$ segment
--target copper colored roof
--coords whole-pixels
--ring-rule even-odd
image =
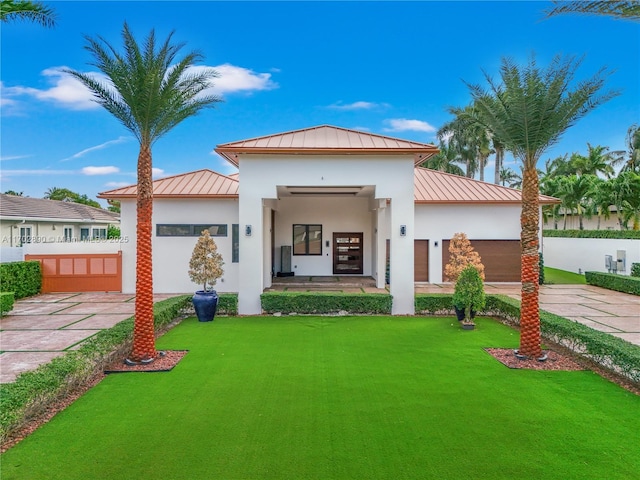
[[[424,168],[418,166],[414,171],[414,199],[416,204],[483,203],[504,203],[521,204],[521,191],[519,190],[460,176]],[[547,204],[559,203],[558,199],[540,194],[540,204]]]
[[[153,197],[158,198],[173,198],[177,197],[186,198],[206,198],[210,197],[221,198],[236,198],[238,194],[238,180],[207,169],[196,171],[155,180],[153,184]],[[97,198],[136,198],[137,185],[129,186],[100,193]]]
[[[326,125],[314,127],[228,143],[218,145],[214,150],[234,165],[238,166],[238,154],[371,154],[404,155],[413,153],[416,164],[422,162],[438,152],[434,145],[416,142],[344,128]]]
[[[78,203],[1,194],[0,195],[0,216],[4,219],[9,219],[13,218],[26,220],[31,219],[57,221],[91,221],[103,223],[119,223],[119,214],[106,210]]]

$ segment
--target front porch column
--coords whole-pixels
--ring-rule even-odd
[[[263,237],[264,233],[263,224],[263,211],[262,198],[249,189],[243,189],[241,183],[239,199],[239,277],[238,300],[238,313],[242,315],[253,315],[262,313],[260,297],[263,291],[263,272],[264,258]],[[250,226],[250,236],[246,229]]]
[[[390,208],[389,234],[390,242],[390,292],[393,297],[392,315],[413,315],[415,311],[414,292],[414,206],[413,191],[408,189],[409,194],[402,194],[392,197]],[[402,226],[405,227],[403,236]]]

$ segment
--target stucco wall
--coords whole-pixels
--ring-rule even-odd
[[[588,271],[606,272],[605,263],[605,255],[611,255],[615,262],[618,250],[624,250],[626,254],[626,266],[625,271],[617,273],[624,275],[630,275],[631,263],[640,263],[640,240],[608,239],[572,238],[543,237],[543,250],[545,266],[578,273]]]
[[[489,205],[483,204],[445,205],[424,205],[420,204],[415,206],[415,239],[429,240],[429,278],[432,283],[442,282],[442,240],[451,238],[455,233],[464,232],[470,240],[520,240],[520,205]]]
[[[225,261],[223,277],[216,284],[215,289],[220,292],[238,292],[238,263],[232,263],[232,224],[238,223],[238,202],[234,199],[182,199],[178,200],[156,199],[154,203],[153,220],[153,265],[154,293],[189,293],[201,288],[190,281],[188,274],[188,264],[198,237],[156,237],[156,224],[228,224],[228,233],[226,237],[213,237],[217,246]],[[129,293],[135,292],[135,261],[136,255],[135,238],[136,207],[134,200],[124,200],[121,205],[122,218],[121,227],[121,235],[129,237],[129,242],[122,245],[123,257],[123,291]]]

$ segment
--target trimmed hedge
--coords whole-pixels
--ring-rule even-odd
[[[640,263],[632,263],[631,266],[631,276],[636,277],[640,277]]]
[[[0,264],[0,291],[5,292],[14,292],[14,299],[19,299],[35,295],[40,292],[42,284],[42,279],[41,266],[39,261],[23,261],[19,262],[15,262]]]
[[[13,383],[0,384],[0,443],[4,441],[30,418],[43,412],[51,405],[79,386],[84,385],[95,375],[100,373],[111,361],[131,349],[133,334],[134,321],[132,317],[107,330],[102,330],[81,344],[77,350],[72,350],[46,364],[42,365],[35,370],[22,373]],[[154,323],[158,331],[165,329],[188,308],[190,296],[180,296],[161,301],[154,305]]]
[[[220,293],[219,296],[216,314],[227,315],[234,316],[238,314],[238,293]]]
[[[637,383],[640,382],[640,347],[610,334],[598,331],[578,322],[572,321],[551,313],[541,310],[540,312],[541,332],[542,336],[591,359],[599,364],[616,372]],[[499,295],[487,296],[487,304],[484,314],[490,314],[499,316],[512,323],[519,326],[520,318],[520,302],[507,296]]]
[[[585,275],[587,284],[598,286],[609,289],[640,296],[640,278],[624,276],[610,273],[594,272],[585,272]]]
[[[448,314],[453,311],[452,294],[415,294],[415,311],[416,315],[423,314]]]
[[[565,230],[543,229],[543,237],[581,238],[615,239],[640,239],[640,231],[628,230]]]
[[[380,294],[321,292],[308,293],[304,292],[268,292],[261,295],[262,310],[266,313],[275,313],[322,314],[337,313],[343,311],[352,314],[390,314],[392,306],[392,296],[388,294]]]
[[[3,316],[5,315],[13,309],[14,301],[15,300],[13,292],[2,292],[0,295],[0,315]]]

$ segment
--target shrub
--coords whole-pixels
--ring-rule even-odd
[[[629,277],[616,274],[597,272],[585,272],[586,280],[588,284],[598,286],[609,289],[640,296],[640,278],[636,277]]]
[[[416,314],[448,314],[453,310],[452,295],[450,294],[416,294],[415,299],[415,310]]]
[[[0,443],[4,441],[30,418],[44,412],[53,404],[79,386],[84,385],[95,375],[102,371],[107,364],[118,355],[124,355],[131,347],[134,323],[133,316],[109,329],[103,330],[81,344],[79,349],[68,351],[64,356],[58,357],[34,370],[20,374],[14,383],[0,384]],[[188,307],[190,296],[179,296],[154,304],[154,322],[158,332],[164,330]]]
[[[202,232],[193,250],[189,265],[188,273],[192,282],[203,285],[203,291],[209,291],[223,275],[224,271],[222,267],[224,263],[222,259],[222,255],[217,252],[217,245],[206,228]]]
[[[543,232],[543,237],[579,238],[619,239],[640,239],[640,231],[628,230],[563,230],[545,229]]]
[[[238,311],[238,293],[218,293],[218,298],[217,313],[224,315],[237,315]]]
[[[262,310],[266,313],[273,313],[328,314],[343,311],[353,314],[391,314],[392,296],[388,294],[370,294],[328,293],[268,292],[261,295]]]
[[[482,280],[484,280],[484,267],[481,261],[480,255],[475,251],[467,237],[464,233],[456,233],[450,241],[449,248],[450,257],[444,271],[445,276],[448,281],[455,282],[463,270],[470,265],[476,268]]]
[[[13,292],[15,300],[35,295],[40,292],[42,284],[42,279],[41,266],[39,261],[23,261],[19,262],[15,262],[0,264],[0,291],[5,292]]]
[[[640,263],[632,263],[631,266],[631,276],[636,277],[640,277]]]
[[[465,322],[471,323],[471,311],[479,311],[484,307],[486,302],[483,282],[478,271],[473,265],[469,265],[461,272],[456,282],[452,302],[457,309],[464,309],[465,315]]]
[[[0,315],[3,316],[5,315],[13,309],[14,301],[14,292],[2,292],[0,295]]]

